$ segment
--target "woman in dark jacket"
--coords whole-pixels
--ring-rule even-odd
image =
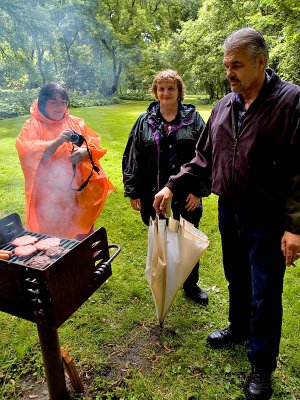
[[[181,77],[173,70],[166,70],[157,74],[153,81],[151,90],[157,101],[151,103],[146,112],[141,114],[131,130],[125,150],[122,162],[125,197],[129,197],[132,208],[140,212],[143,222],[148,226],[150,217],[155,218],[155,211],[152,206],[155,194],[164,187],[171,175],[175,175],[179,172],[181,165],[186,163],[195,156],[195,145],[204,127],[204,122],[199,113],[192,104],[181,104],[185,94],[185,86]],[[181,216],[198,227],[202,212],[202,206],[199,193],[201,183],[196,180],[187,187],[193,188],[193,192],[187,192],[183,189],[173,198],[172,205],[173,216],[176,220]],[[183,286],[187,297],[201,304],[208,304],[208,297],[197,285],[199,277],[199,263],[197,263]]]

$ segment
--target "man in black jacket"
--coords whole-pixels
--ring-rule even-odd
[[[224,272],[229,284],[229,326],[208,335],[208,344],[215,349],[248,341],[248,357],[253,369],[246,387],[247,400],[267,400],[272,396],[271,375],[276,366],[281,334],[282,316],[282,295],[285,267],[291,265],[300,255],[300,165],[299,161],[300,147],[300,87],[283,81],[272,70],[267,68],[268,52],[263,36],[256,29],[244,28],[235,32],[225,40],[223,62],[232,92],[219,101],[214,108],[205,129],[198,140],[195,159],[183,166],[179,174],[171,177],[165,187],[155,197],[154,208],[163,213],[173,193],[182,190],[188,183],[190,174],[200,176],[206,189],[201,196],[207,195],[212,177],[211,191],[219,196],[219,222],[222,244]]]

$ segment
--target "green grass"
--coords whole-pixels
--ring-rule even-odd
[[[108,198],[104,209],[97,222],[96,227],[104,226],[107,230],[109,242],[121,244],[122,251],[112,264],[113,276],[71,316],[59,329],[60,344],[69,349],[81,374],[87,392],[81,395],[71,394],[73,399],[180,400],[243,400],[243,388],[249,369],[245,348],[241,347],[220,351],[215,351],[206,347],[206,337],[211,331],[227,325],[227,285],[223,275],[220,241],[217,225],[217,204],[215,195],[204,199],[204,215],[201,221],[201,229],[209,236],[210,246],[201,261],[200,285],[207,291],[210,299],[209,307],[204,308],[186,300],[180,291],[165,321],[163,329],[158,326],[153,302],[144,274],[147,243],[147,228],[142,223],[138,214],[130,208],[128,199],[124,198],[122,185],[121,160],[129,131],[139,114],[147,107],[148,102],[126,102],[116,105],[71,110],[73,114],[83,117],[90,126],[101,135],[103,146],[109,150],[100,162],[117,188]],[[24,381],[29,377],[38,383],[43,380],[44,373],[36,326],[28,321],[0,312],[0,400],[28,398],[28,393],[34,394],[38,384],[30,391],[28,385],[24,387]],[[300,363],[299,342],[300,320],[299,263],[297,268],[287,269],[284,293],[284,321],[280,355],[274,381],[274,400],[300,400]],[[23,177],[15,147],[15,139],[26,117],[0,121],[0,217],[17,211],[23,219],[24,201]],[[210,112],[210,107],[199,105],[198,108],[206,121]]]

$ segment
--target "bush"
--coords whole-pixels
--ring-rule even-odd
[[[31,104],[36,97],[37,93],[36,90],[27,90],[23,91],[0,91],[0,118],[2,119],[14,117],[21,115],[29,114],[29,109]]]
[[[212,100],[208,98],[208,97],[206,98],[200,98],[196,99],[195,103],[197,104],[204,105],[211,105],[214,103],[211,101]]]
[[[88,107],[93,106],[99,106],[115,104],[119,103],[120,101],[118,97],[114,97],[106,98],[99,96],[99,94],[90,93],[84,94],[77,92],[69,92],[70,102],[72,108]]]
[[[142,91],[137,91],[129,90],[125,92],[127,93],[123,93],[119,95],[119,98],[123,100],[127,100],[144,101],[154,101],[154,97],[149,93]]]
[[[19,116],[29,114],[30,107],[32,103],[37,97],[39,89],[33,89],[35,90],[15,91],[0,91],[0,119],[10,118]],[[69,92],[72,107],[77,108],[81,107],[98,106],[114,104],[119,103],[120,99],[116,97],[106,98],[100,96],[96,93],[91,93],[83,94],[76,92]]]

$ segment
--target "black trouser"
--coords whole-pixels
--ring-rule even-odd
[[[173,214],[173,219],[179,220],[181,216],[197,228],[199,227],[199,223],[202,215],[202,203],[200,203],[200,207],[195,210],[190,212],[185,209],[185,199],[179,198],[174,196],[172,200],[172,204],[171,206]],[[144,223],[149,227],[149,223],[150,217],[155,220],[156,213],[152,206],[154,199],[147,198],[147,200],[141,200],[141,216]],[[183,290],[192,290],[196,286],[199,279],[199,260],[195,265],[193,269],[183,285]]]
[[[248,357],[253,366],[273,371],[276,367],[276,359],[278,355],[281,334],[282,314],[282,301],[283,281],[285,270],[285,263],[283,254],[281,250],[281,241],[283,230],[275,214],[273,218],[268,217],[268,212],[258,215],[251,209],[251,205],[242,208],[241,206],[219,198],[219,225],[222,242],[224,273],[229,285],[229,321],[233,330],[237,336],[249,339],[249,346]]]

